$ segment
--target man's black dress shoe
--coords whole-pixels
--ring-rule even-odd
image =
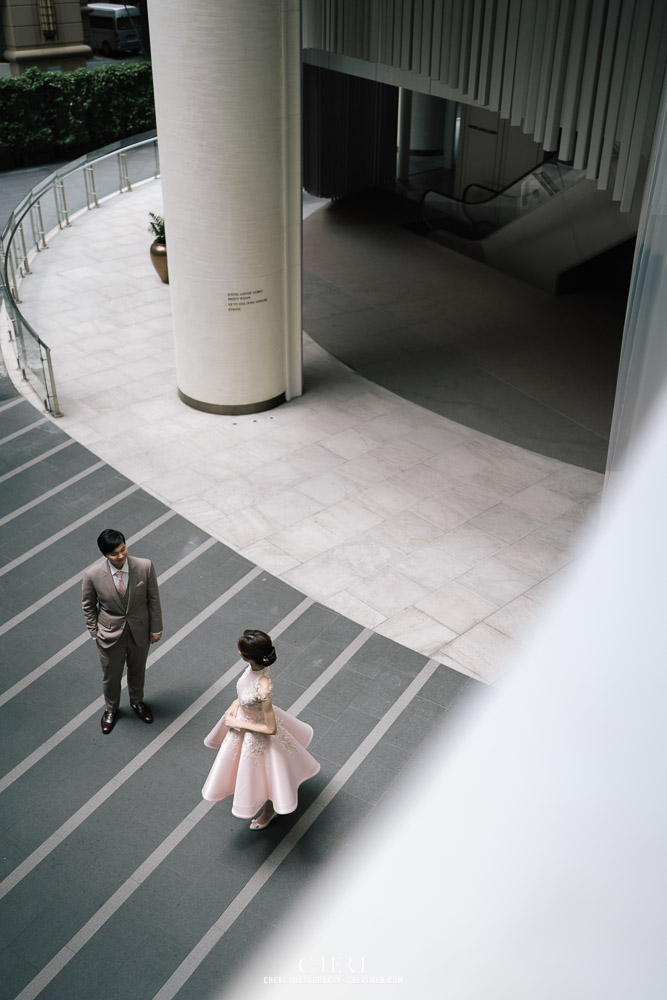
[[[153,716],[149,707],[143,702],[130,705],[136,713],[145,723],[153,723]]]
[[[113,729],[116,719],[117,711],[108,711],[108,710],[103,713],[101,720],[101,726],[103,734],[109,734]]]

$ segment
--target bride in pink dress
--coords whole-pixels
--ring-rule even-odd
[[[297,808],[298,788],[302,782],[318,773],[320,766],[306,749],[313,737],[313,728],[272,704],[271,695],[273,688],[269,667],[277,658],[270,636],[259,630],[245,630],[238,642],[239,655],[249,664],[237,683],[237,698],[205,739],[205,745],[219,751],[202,790],[203,798],[210,801],[219,801],[233,794],[232,814],[241,818],[251,818],[262,808],[261,814],[251,821],[250,830],[264,829],[277,814],[289,814]]]

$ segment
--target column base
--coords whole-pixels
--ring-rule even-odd
[[[210,413],[232,415],[240,415],[256,413],[274,408],[284,402],[286,398],[284,392],[279,395],[267,400],[255,403],[234,405],[216,404],[196,400],[183,393],[179,387],[178,394],[180,399],[189,406],[198,410]]]

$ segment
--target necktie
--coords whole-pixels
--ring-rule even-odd
[[[118,587],[118,591],[121,597],[125,596],[126,588],[121,570],[117,571]]]

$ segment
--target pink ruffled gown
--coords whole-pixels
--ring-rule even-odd
[[[273,705],[278,733],[270,735],[244,730],[235,730],[227,728],[223,716],[206,738],[205,745],[219,751],[202,790],[203,798],[210,801],[219,801],[233,794],[232,814],[240,818],[253,818],[270,798],[278,814],[289,814],[296,809],[298,801],[298,787],[302,782],[318,773],[320,766],[306,749],[312,740],[313,728]],[[257,671],[249,665],[237,682],[238,717],[253,723],[264,723],[261,697],[258,686],[261,677],[269,678],[269,693],[273,688],[268,667]]]

